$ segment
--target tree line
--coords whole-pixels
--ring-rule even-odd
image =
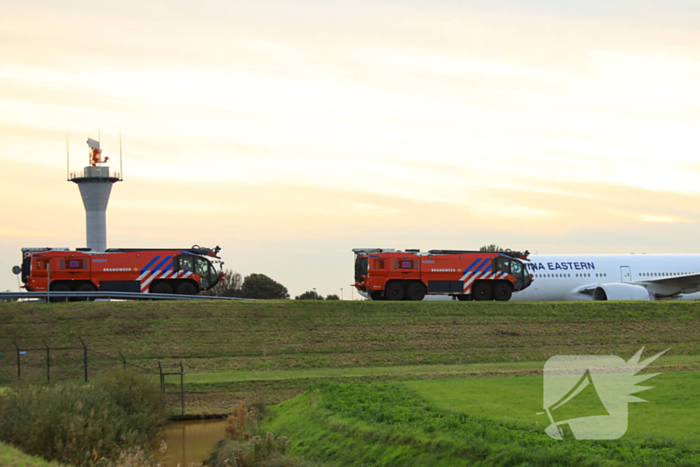
[[[287,288],[265,275],[256,273],[248,275],[244,278],[237,272],[228,269],[224,271],[224,276],[215,287],[203,293],[203,295],[227,297],[247,298],[256,299],[289,299],[289,294]]]
[[[203,295],[214,296],[243,298],[260,299],[288,299],[290,298],[287,288],[264,274],[250,274],[244,278],[237,272],[228,269],[224,271],[224,276],[215,287],[203,293]],[[295,297],[296,300],[341,300],[335,293],[325,297],[312,290]]]

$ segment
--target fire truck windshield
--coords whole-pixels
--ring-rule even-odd
[[[522,290],[528,287],[531,283],[531,279],[527,271],[522,262],[516,259],[501,256],[501,257],[496,258],[496,270],[503,271],[511,274],[515,279],[515,286],[516,290]]]
[[[355,282],[359,283],[363,282],[363,275],[366,275],[368,271],[368,260],[367,256],[361,255],[356,255],[355,268]]]
[[[212,264],[206,259],[202,257],[194,257],[195,265],[194,272],[201,276],[201,289],[208,289],[214,286],[218,281],[218,276]]]

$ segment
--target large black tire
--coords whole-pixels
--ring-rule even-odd
[[[50,292],[66,292],[70,291],[70,285],[64,282],[55,282],[50,285]],[[61,302],[68,301],[68,299],[62,297],[58,298],[51,297],[50,300],[52,302]]]
[[[426,290],[424,285],[419,282],[412,282],[407,286],[405,290],[407,299],[413,301],[422,301],[426,294]]]
[[[470,301],[472,300],[472,296],[470,295],[461,294],[456,296],[458,301]]]
[[[369,294],[373,302],[374,301],[380,301],[385,300],[385,299],[381,291],[373,291],[375,292],[370,292]]]
[[[92,283],[88,282],[83,282],[79,284],[78,284],[76,288],[74,289],[78,292],[91,292],[96,291],[96,288]],[[82,298],[75,298],[75,301],[88,301],[89,299],[84,298],[80,297]]]
[[[481,301],[486,301],[491,299],[492,292],[490,287],[488,283],[482,282],[477,282],[472,289],[472,295],[474,300]]]
[[[55,282],[51,284],[50,289],[53,292],[66,292],[70,291],[70,285],[64,282]]]
[[[178,285],[176,289],[176,293],[179,295],[196,295],[197,293],[196,287],[190,282],[183,282]]]
[[[83,282],[76,287],[76,291],[81,292],[91,292],[96,291],[96,287],[91,283],[87,282]]]
[[[512,296],[512,289],[508,284],[504,283],[498,283],[493,290],[493,295],[495,300],[500,301],[509,301]]]
[[[163,294],[172,294],[173,292],[172,286],[168,283],[164,281],[161,281],[151,286],[150,292],[152,293]]]
[[[387,300],[398,301],[403,299],[404,295],[404,288],[401,282],[395,281],[397,282],[391,282],[385,289],[385,297]]]

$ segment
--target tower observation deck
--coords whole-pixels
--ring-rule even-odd
[[[87,143],[90,148],[90,165],[84,167],[82,171],[76,171],[69,174],[69,181],[74,182],[78,185],[86,213],[86,246],[94,252],[104,252],[106,248],[106,212],[113,183],[123,180],[120,173],[111,170],[109,166],[101,165],[108,161],[108,157],[102,158],[99,141],[88,139]]]

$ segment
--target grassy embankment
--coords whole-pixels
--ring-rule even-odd
[[[130,351],[128,361],[154,369],[159,359],[169,368],[181,360],[185,361],[188,413],[223,413],[229,411],[236,400],[263,392],[269,404],[292,397],[313,381],[328,380],[343,382],[540,374],[545,360],[556,354],[616,354],[628,359],[643,345],[647,354],[671,348],[667,355],[654,364],[654,371],[700,370],[700,307],[693,303],[586,303],[332,302],[269,301],[248,303],[134,302],[45,304],[27,303],[0,304],[0,349],[12,350],[14,340],[26,339],[22,347],[41,347],[41,339],[54,338],[53,348],[79,345],[78,336],[93,335],[90,347],[116,357],[119,351]],[[59,379],[61,371],[81,377],[81,351],[72,356],[52,355],[52,374]],[[39,380],[45,376],[43,352],[35,352],[23,357],[23,375],[33,375]],[[12,381],[16,372],[13,353],[4,352],[0,361],[0,381]],[[91,360],[90,372],[109,363]],[[177,385],[175,377],[168,384]]]
[[[47,461],[39,457],[28,455],[11,446],[4,443],[0,442],[0,466],[25,467],[65,467],[65,464]]]
[[[318,383],[304,394],[272,408],[272,418],[264,425],[265,429],[289,435],[290,453],[312,461],[325,462],[329,465],[358,466],[514,466],[518,465],[539,466],[694,466],[700,464],[700,452],[696,447],[678,444],[666,439],[639,440],[632,438],[610,441],[551,440],[544,432],[544,425],[537,425],[486,419],[455,411],[445,410],[398,382],[348,384]],[[519,406],[519,397],[501,401],[500,410]],[[505,378],[490,378],[497,381]]]

